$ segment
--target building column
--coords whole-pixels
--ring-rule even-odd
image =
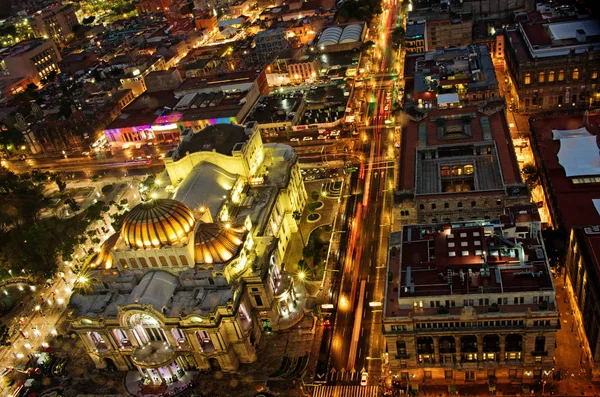
[[[506,335],[499,335],[500,346],[499,347],[500,357],[499,362],[502,364],[506,363],[505,362],[505,345],[506,339],[505,341]]]
[[[455,342],[456,358],[455,362],[457,363],[461,363],[462,362],[461,351],[461,340],[460,336],[456,336],[455,338]]]
[[[434,351],[434,363],[439,365],[440,361],[439,342],[439,337],[433,337]]]
[[[145,379],[147,377],[147,373],[146,373],[137,365],[135,365],[136,368],[142,377],[143,378]]]
[[[477,335],[477,356],[478,354],[477,360],[479,361],[483,360],[483,335]]]

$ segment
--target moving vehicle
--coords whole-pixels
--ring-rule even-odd
[[[290,141],[293,142],[299,142],[299,138],[295,137],[293,138],[291,138]]]
[[[366,372],[362,372],[361,376],[360,385],[363,386],[367,386],[368,380],[368,373]]]
[[[305,136],[303,139],[303,141],[309,141],[313,140],[313,138],[309,136]]]

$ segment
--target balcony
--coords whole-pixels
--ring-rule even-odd
[[[409,358],[410,356],[406,353],[398,353],[395,357],[395,359],[404,360]]]

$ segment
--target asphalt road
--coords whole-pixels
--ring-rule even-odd
[[[385,121],[391,117],[393,81],[388,75],[380,73],[364,92],[365,99],[375,97],[375,104],[367,113],[366,127],[360,130],[360,134],[367,137],[364,142],[356,189],[358,193],[350,211],[351,220],[346,234],[347,246],[337,283],[333,284],[334,291],[336,311],[333,328],[327,330],[322,344],[319,365],[315,379],[319,381],[325,368],[324,360],[327,356],[327,384],[359,384],[361,372],[368,372],[370,384],[380,378],[385,349],[381,333],[381,307],[385,285],[385,272],[386,250],[391,218],[391,192],[393,184],[393,167],[394,161],[393,136],[385,126]],[[397,53],[389,47],[389,35],[397,19],[398,7],[390,3],[390,10],[382,15],[382,27],[376,41],[377,62],[374,66],[374,71],[387,70],[397,61]],[[364,289],[360,288],[364,280]]]

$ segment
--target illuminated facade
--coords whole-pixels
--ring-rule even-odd
[[[422,384],[444,382],[451,385],[469,382],[489,383],[491,391],[497,380],[513,380],[527,384],[552,379],[554,372],[554,355],[556,331],[560,326],[552,274],[549,268],[541,234],[541,223],[535,205],[508,208],[504,215],[493,221],[476,221],[446,224],[425,224],[404,226],[402,232],[391,234],[388,264],[389,282],[386,289],[383,323],[383,333],[386,340],[390,373],[408,388],[418,388]]]
[[[202,368],[232,372],[241,364],[257,360],[255,348],[264,332],[285,328],[301,318],[304,297],[294,284],[292,277],[280,265],[292,232],[298,231],[292,212],[303,210],[307,197],[293,148],[283,145],[263,145],[257,130],[248,131],[239,126],[212,126],[184,139],[177,150],[169,152],[165,161],[173,186],[173,199],[159,199],[139,204],[128,213],[120,231],[107,239],[99,252],[89,260],[90,282],[75,292],[69,305],[73,308],[72,324],[98,369],[114,364],[119,370],[137,369],[144,380],[158,384],[181,378],[187,370]],[[209,151],[210,139],[213,135],[228,140],[228,146]]]
[[[41,81],[53,72],[60,73],[59,64],[61,59],[60,54],[55,43],[52,39],[33,39],[23,41],[11,47],[1,55],[4,57],[0,60],[0,70],[13,76],[28,77],[34,84],[39,85]]]

